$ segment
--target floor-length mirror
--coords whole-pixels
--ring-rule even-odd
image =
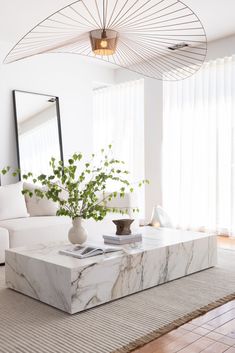
[[[29,171],[36,175],[43,173],[48,173],[50,169],[49,162],[52,156],[58,159],[63,160],[62,144],[59,109],[59,101],[58,97],[35,93],[13,90],[13,97],[15,113],[16,131],[18,154],[18,163],[22,173],[29,172]]]

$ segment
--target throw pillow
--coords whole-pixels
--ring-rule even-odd
[[[157,227],[161,227],[172,228],[173,226],[170,218],[165,210],[160,206],[155,206],[153,210],[151,219],[150,224],[151,225]]]
[[[28,217],[29,216],[27,210],[26,206],[25,199],[22,193],[23,187],[23,182],[19,182],[17,183],[4,186],[0,186],[0,220]]]

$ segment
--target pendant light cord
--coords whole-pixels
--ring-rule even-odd
[[[105,31],[106,27],[106,22],[105,7],[105,0],[103,0],[103,28]]]

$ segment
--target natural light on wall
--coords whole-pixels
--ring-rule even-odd
[[[137,204],[141,211],[139,216],[143,218],[144,210],[144,188],[138,190],[138,185],[137,181],[144,178],[144,80],[140,79],[106,87],[94,90],[93,99],[93,107],[94,149],[96,152],[112,143],[113,149],[113,153],[116,158],[125,161],[127,169],[131,172],[133,182],[137,184],[134,190],[138,191],[132,196],[134,202],[133,206]],[[110,191],[112,191],[112,185],[110,185]]]
[[[191,78],[173,83],[164,82],[164,108],[163,131],[163,205],[177,226],[184,228],[216,231],[218,234],[235,235],[235,229],[235,91],[235,56],[205,63],[202,69]]]

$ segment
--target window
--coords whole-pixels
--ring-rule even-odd
[[[94,90],[93,101],[93,109],[94,149],[96,152],[112,143],[114,155],[117,159],[125,161],[126,167],[131,173],[133,184],[144,177],[144,80],[141,79]],[[143,189],[138,194],[138,204],[143,211],[144,200]],[[112,185],[110,185],[110,191],[112,191]]]
[[[212,230],[220,234],[235,234],[235,119],[235,56],[205,63],[202,69],[190,78],[182,81],[164,83],[164,107],[163,130],[163,206],[169,213],[177,226],[184,228]]]

